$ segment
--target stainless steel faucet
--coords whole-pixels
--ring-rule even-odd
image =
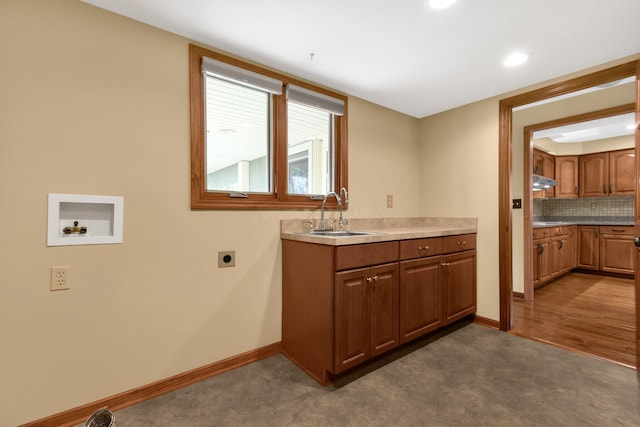
[[[342,201],[339,195],[332,191],[325,195],[322,201],[321,208],[321,216],[319,224],[319,230],[324,230],[325,227],[324,222],[325,205],[328,198],[332,196],[336,198],[340,211],[340,231],[342,228]]]
[[[342,187],[340,191],[340,195],[342,199],[344,207],[344,209],[347,209],[349,205],[348,193],[346,189],[347,188]],[[343,211],[342,206],[340,206],[339,225],[339,230],[342,231],[343,229],[344,224],[348,224],[348,220],[344,220],[343,217]]]

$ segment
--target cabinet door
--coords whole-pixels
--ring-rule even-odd
[[[555,178],[557,182],[555,189],[555,198],[578,198],[578,182],[579,176],[578,172],[579,168],[579,156],[560,156],[555,158]]]
[[[571,270],[577,267],[577,256],[578,244],[577,242],[578,238],[577,225],[567,227],[568,232],[567,247],[567,270]]]
[[[368,328],[369,320],[367,290],[367,280],[370,276],[370,268],[365,268],[336,273],[335,278],[334,339],[335,345],[335,354],[334,373],[339,373],[360,363],[369,358],[369,351]]]
[[[606,234],[603,232],[600,238],[600,270],[608,272],[633,274],[635,270],[635,256],[634,235],[617,234]]]
[[[534,240],[533,242],[532,255],[533,263],[532,267],[533,271],[533,283],[534,287],[538,286],[540,282],[539,265],[539,253],[541,248],[539,240]]]
[[[568,236],[557,236],[550,239],[550,273],[552,278],[557,276],[567,271],[568,263],[568,251],[567,244]]]
[[[636,164],[635,155],[635,149],[615,151],[609,152],[609,194],[614,196],[625,195],[635,195],[635,168]]]
[[[399,312],[398,303],[399,299],[398,276],[398,263],[394,263],[381,266],[372,267],[368,283],[369,306],[370,320],[369,329],[370,351],[370,356],[375,356],[391,349],[399,345],[399,331],[398,324]]]
[[[538,266],[539,284],[542,284],[549,280],[551,276],[550,263],[550,238],[546,238],[539,240],[538,251]]]
[[[597,226],[578,226],[578,249],[577,253],[578,257],[578,267],[583,269],[598,270],[599,262],[599,230]]]
[[[606,153],[597,153],[581,156],[580,161],[580,169],[579,174],[580,178],[579,191],[579,196],[584,197],[605,196],[608,194],[609,172],[609,155]]]
[[[476,308],[476,251],[473,250],[445,256],[442,265],[442,270],[444,310],[444,324],[446,325],[475,312]]]
[[[547,153],[543,153],[543,176],[550,178],[555,179],[555,157]],[[555,189],[556,188],[552,187],[544,191],[545,197],[550,198],[555,197]]]
[[[442,312],[441,303],[442,299],[440,275],[441,263],[443,259],[441,256],[402,262],[400,264],[400,342],[404,343],[439,328],[442,324]]]

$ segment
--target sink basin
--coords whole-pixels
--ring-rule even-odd
[[[343,231],[338,230],[313,230],[315,231],[302,233],[303,234],[322,236],[340,237],[359,236],[366,235],[370,235],[381,234],[374,232],[358,231],[342,230]]]

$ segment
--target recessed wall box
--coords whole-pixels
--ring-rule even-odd
[[[123,242],[123,197],[117,196],[104,196],[49,193],[48,198],[48,223],[47,246],[105,244],[115,244]]]

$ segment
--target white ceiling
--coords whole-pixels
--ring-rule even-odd
[[[610,138],[628,135],[633,135],[635,128],[634,124],[635,122],[634,113],[628,113],[599,119],[547,129],[534,132],[533,138],[535,139],[547,137],[553,140],[557,143],[565,143],[584,142]]]
[[[89,3],[186,37],[190,39],[334,89],[416,117],[422,117],[497,95],[640,52],[640,0],[458,0],[451,8],[437,11],[425,6],[425,0],[83,0]],[[520,50],[530,55],[526,64],[506,69],[501,63],[513,50]]]

